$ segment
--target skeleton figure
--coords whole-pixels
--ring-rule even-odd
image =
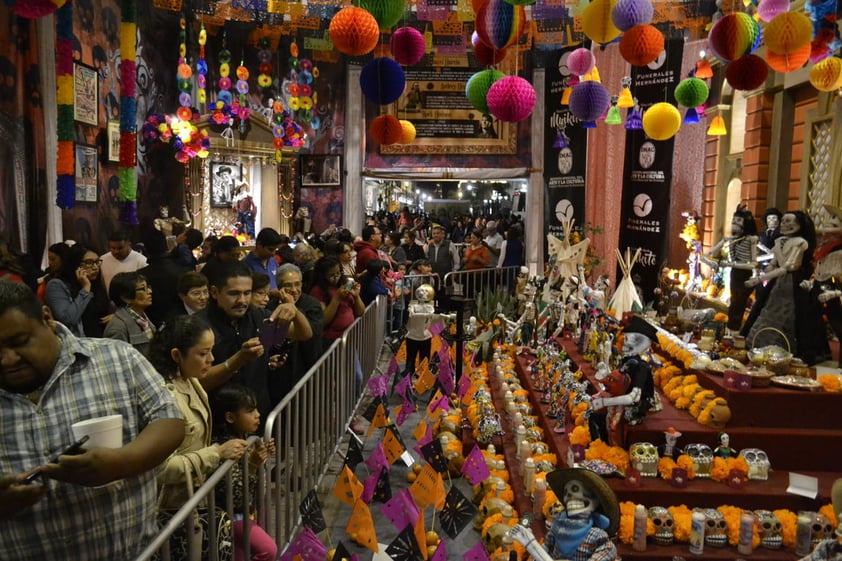
[[[772,511],[760,509],[753,512],[758,529],[762,547],[773,550],[780,549],[783,541],[782,534],[782,523]]]
[[[728,542],[728,529],[726,520],[723,514],[716,509],[708,508],[703,510],[705,517],[705,531],[704,540],[706,545],[713,547],[725,547]]]
[[[700,443],[688,444],[684,452],[693,460],[695,473],[697,478],[710,478],[713,461],[713,450],[706,444]]]
[[[828,320],[829,325],[837,337],[842,337],[842,281],[842,209],[829,205],[823,205],[829,214],[829,219],[817,230],[822,236],[814,253],[815,267],[813,279],[801,282],[802,287],[810,291],[811,299],[818,302]]]
[[[768,456],[765,451],[757,448],[748,448],[740,451],[739,456],[744,458],[748,466],[748,473],[747,475],[749,480],[756,480],[767,481],[770,468],[770,462]]]
[[[552,561],[562,559],[582,559],[608,561],[619,559],[616,547],[609,537],[617,531],[619,523],[619,506],[615,495],[600,477],[591,471],[579,468],[552,471],[547,476],[547,481],[552,490],[563,501],[565,510],[555,515],[543,547],[539,545],[527,523],[522,522],[511,529],[512,538],[522,544],[536,561]]]
[[[630,455],[631,465],[640,471],[641,476],[646,477],[658,477],[658,450],[653,444],[646,442],[633,443],[630,449]]]
[[[816,512],[812,513],[811,530],[811,543],[814,548],[822,541],[831,538],[833,535],[833,527],[830,520],[824,514]]]
[[[672,545],[674,538],[674,523],[673,516],[667,508],[659,506],[649,507],[648,516],[655,528],[655,532],[653,538],[656,544],[664,546]]]

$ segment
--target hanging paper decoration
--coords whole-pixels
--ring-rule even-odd
[[[666,140],[673,137],[680,128],[682,120],[681,114],[675,106],[669,103],[661,102],[653,105],[647,109],[643,116],[642,122],[643,130],[648,136],[654,140]]]
[[[625,129],[628,130],[639,130],[643,129],[642,121],[642,117],[636,99],[635,101],[635,105],[633,109],[629,113],[626,120]]]
[[[757,7],[757,13],[761,21],[768,23],[778,15],[785,12],[789,11],[790,7],[790,0],[761,0]]]
[[[355,0],[355,5],[370,12],[377,22],[380,29],[386,30],[390,29],[402,19],[406,8],[404,0]]]
[[[813,24],[813,32],[812,49],[810,57],[811,62],[817,62],[829,56],[842,47],[842,39],[838,19],[838,2],[834,0],[814,0],[805,3],[805,10]]]
[[[488,90],[487,99],[488,107],[492,115],[504,122],[517,122],[526,118],[531,114],[535,104],[536,96],[533,86],[526,80],[518,76],[506,76],[494,82]]]
[[[605,123],[609,125],[618,125],[622,124],[622,120],[620,112],[617,104],[620,96],[612,96],[611,101],[611,105],[605,117]]]
[[[610,43],[620,35],[621,31],[612,21],[612,13],[615,3],[611,0],[593,0],[585,9],[582,14],[582,30],[587,37],[596,42],[602,44]]]
[[[596,63],[596,59],[594,55],[589,49],[583,48],[577,48],[568,55],[567,62],[567,66],[571,73],[577,76],[583,76],[592,71]]]
[[[392,59],[384,57],[378,57],[368,62],[361,72],[359,80],[361,89],[363,93],[369,101],[378,105],[387,105],[397,100],[402,94],[406,86],[406,76],[400,65]]]
[[[764,59],[752,54],[743,56],[729,64],[726,70],[726,78],[733,88],[737,90],[746,91],[754,90],[763,85],[768,75],[768,67]]]
[[[238,95],[232,104],[232,114],[240,120],[239,127],[240,133],[243,134],[246,132],[246,124],[249,118],[251,110],[248,105],[247,96],[249,89],[249,85],[248,80],[250,75],[249,71],[242,61],[236,70],[236,78],[237,76],[236,89]]]
[[[711,50],[717,57],[726,62],[730,62],[745,54],[750,54],[758,45],[761,35],[759,24],[750,15],[740,12],[736,12],[723,17],[716,21],[710,31],[708,39]]]
[[[118,219],[120,223],[134,225],[139,223],[137,212],[137,181],[136,172],[137,136],[136,113],[136,40],[137,35],[136,6],[134,0],[121,0],[121,24],[120,46],[121,50],[120,81],[120,143],[118,172],[120,209]]]
[[[637,25],[645,25],[650,24],[654,14],[654,8],[650,0],[618,0],[612,9],[611,16],[612,21],[617,28],[622,31],[627,31]]]
[[[380,144],[385,145],[395,144],[400,142],[403,135],[403,126],[397,118],[391,115],[381,115],[372,120],[369,130],[371,137]]]
[[[493,69],[488,69],[479,72],[470,77],[466,85],[466,96],[474,108],[482,113],[490,113],[486,98],[489,90],[493,83],[505,76],[503,72]]]
[[[632,81],[630,76],[624,76],[621,81],[621,92],[618,98],[617,106],[620,108],[630,108],[634,107],[634,100],[631,93],[630,88]]]
[[[270,40],[268,37],[264,37],[259,40],[258,44],[259,50],[257,54],[259,63],[259,73],[257,81],[259,86],[264,89],[270,88],[273,84],[272,73],[272,52],[270,48]]]
[[[523,6],[514,6],[502,0],[487,0],[480,8],[476,15],[475,26],[480,40],[489,46],[498,49],[503,49],[517,42],[523,31],[526,17]]]
[[[767,47],[765,55],[768,66],[777,72],[784,73],[792,72],[803,67],[810,58],[812,50],[812,45],[808,43],[795,52],[790,54],[780,54],[776,53]]]
[[[11,11],[19,16],[30,19],[35,19],[47,16],[66,5],[67,0],[7,0],[6,3]]]
[[[585,81],[573,87],[569,102],[570,112],[577,118],[582,121],[584,126],[589,123],[593,123],[606,112],[610,103],[610,95],[606,88],[600,83],[593,81]]]
[[[181,120],[190,121],[193,119],[192,100],[190,93],[192,90],[192,69],[187,62],[186,55],[186,18],[180,17],[180,35],[179,54],[177,70],[177,84],[179,92],[179,107],[176,114]]]
[[[72,54],[73,20],[72,4],[68,3],[59,9],[56,18],[56,62],[57,138],[58,142],[57,159],[57,190],[56,205],[63,209],[73,208],[75,204],[75,169],[73,101],[74,84],[73,79],[73,61]]]
[[[477,60],[481,64],[488,66],[496,64],[505,59],[507,53],[507,49],[497,49],[489,46],[481,40],[478,33],[474,31],[471,38],[474,51],[474,55]]]
[[[699,78],[691,77],[683,80],[677,85],[674,94],[676,101],[684,107],[693,108],[700,106],[706,101],[709,95],[709,89],[706,83]]]
[[[842,85],[842,59],[835,57],[828,57],[816,63],[810,71],[809,78],[810,83],[818,90],[824,92],[832,92],[838,90]]]
[[[791,54],[810,42],[813,36],[813,28],[812,23],[807,15],[801,12],[786,12],[780,14],[770,21],[764,31],[764,40],[768,48],[779,54]]]
[[[390,42],[390,51],[397,62],[402,65],[409,66],[416,64],[423,58],[426,48],[426,43],[422,34],[416,29],[412,27],[402,27],[393,32]]]
[[[410,121],[406,120],[399,120],[402,127],[402,133],[401,137],[399,141],[400,144],[411,144],[415,140],[416,136],[416,128]]]
[[[664,49],[664,37],[661,31],[651,25],[645,24],[635,26],[624,33],[620,41],[619,48],[622,57],[631,64],[637,66],[645,66],[657,59]]]
[[[379,39],[379,25],[374,16],[366,10],[353,6],[348,6],[337,12],[331,20],[329,27],[330,38],[336,48],[345,55],[356,56],[364,55],[374,50]]]
[[[197,101],[200,113],[207,103],[207,77],[208,69],[206,57],[207,32],[202,22],[198,36],[198,41],[199,49],[196,67],[197,81]]]

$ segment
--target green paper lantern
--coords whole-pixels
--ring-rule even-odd
[[[676,101],[684,107],[693,108],[700,106],[706,101],[709,95],[709,89],[706,83],[702,80],[698,78],[693,77],[682,80],[676,88],[674,93]]]
[[[490,113],[487,103],[486,98],[489,89],[495,82],[505,76],[503,72],[493,69],[488,69],[479,72],[470,77],[466,85],[466,96],[474,108],[483,113]]]
[[[380,29],[390,29],[398,23],[403,18],[406,7],[404,0],[355,0],[354,5],[370,12],[374,17],[379,25]]]

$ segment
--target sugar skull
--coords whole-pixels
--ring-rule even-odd
[[[756,510],[753,512],[758,529],[762,547],[774,550],[782,548],[782,525],[780,521],[772,511],[766,510]]]
[[[653,538],[656,544],[665,546],[672,545],[674,538],[674,523],[673,516],[667,508],[658,506],[648,508],[648,516],[655,528],[655,532]]]
[[[708,508],[703,510],[705,517],[705,533],[704,540],[706,545],[713,547],[725,547],[728,542],[728,531],[726,519],[722,513],[716,509]]]
[[[758,480],[765,481],[768,479],[768,475],[770,468],[770,462],[768,456],[765,451],[755,448],[748,448],[740,451],[739,456],[744,458],[748,466],[748,473],[747,475],[749,480]]]
[[[813,547],[817,546],[819,542],[833,537],[833,527],[831,521],[823,513],[813,512],[812,514],[811,529],[811,542]]]
[[[658,450],[652,443],[644,442],[633,443],[630,449],[630,458],[632,466],[640,471],[641,476],[646,477],[658,477]]]
[[[709,478],[710,476],[713,460],[713,450],[706,444],[700,443],[688,444],[684,452],[693,460],[695,475],[698,478]]]

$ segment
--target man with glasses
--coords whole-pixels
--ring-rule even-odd
[[[255,240],[255,249],[248,254],[243,260],[254,272],[262,273],[268,276],[270,280],[269,288],[270,306],[272,301],[277,302],[280,297],[276,279],[276,273],[278,266],[274,256],[282,242],[280,234],[272,228],[268,228],[261,229]]]
[[[381,246],[383,242],[381,229],[377,226],[367,225],[362,229],[362,240],[354,243],[354,247],[356,254],[355,274],[358,279],[366,272],[369,262],[378,258],[378,250]]]
[[[106,291],[110,294],[110,284],[112,279],[117,273],[137,271],[147,265],[147,260],[145,256],[132,249],[131,238],[128,232],[124,230],[119,230],[112,233],[109,239],[109,251],[101,256],[102,262],[100,266],[100,273],[102,277]]]

